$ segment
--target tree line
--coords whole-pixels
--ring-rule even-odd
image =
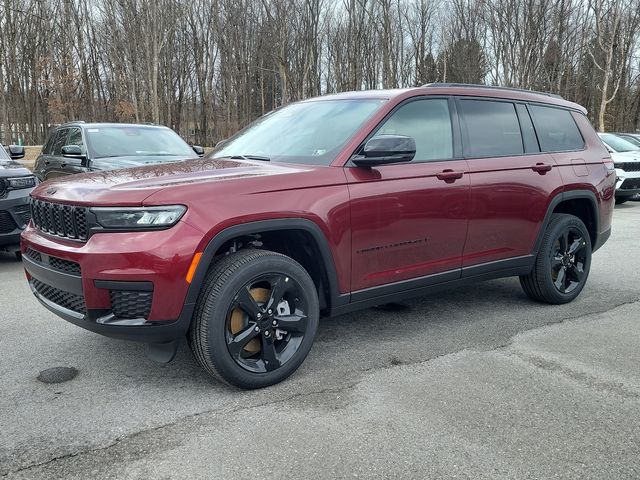
[[[43,142],[49,126],[71,120],[149,122],[170,125],[192,143],[212,145],[268,111],[294,101],[322,94],[351,90],[408,87],[433,82],[481,83],[548,91],[584,105],[597,129],[640,130],[640,0],[134,0],[0,0],[0,124],[4,129],[1,140],[6,143],[21,137],[30,145]]]

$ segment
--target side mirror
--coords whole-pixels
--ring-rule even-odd
[[[203,147],[202,146],[194,145],[193,144],[192,148],[195,153],[199,156],[201,157],[204,156],[205,151]]]
[[[10,158],[14,160],[21,159],[25,156],[25,151],[24,146],[18,145],[11,145],[8,147],[9,151]]]
[[[412,137],[400,135],[380,135],[370,138],[364,146],[362,154],[351,158],[354,164],[361,167],[371,167],[386,164],[407,162],[411,161],[415,157],[416,149],[415,141]]]
[[[62,147],[62,154],[64,157],[77,158],[81,159],[85,157],[80,146],[76,145],[66,145]]]

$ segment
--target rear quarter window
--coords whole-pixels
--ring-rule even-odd
[[[554,152],[580,150],[584,149],[584,140],[572,116],[570,111],[558,108],[535,105],[529,105],[541,150],[544,152]]]

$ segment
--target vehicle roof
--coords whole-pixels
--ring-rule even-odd
[[[375,99],[398,100],[423,95],[451,95],[498,98],[548,104],[578,111],[586,115],[586,109],[579,104],[565,100],[559,96],[547,93],[514,88],[467,84],[442,84],[429,84],[419,87],[399,89],[369,90],[346,92],[331,94],[306,100],[304,101],[319,101],[333,99]]]

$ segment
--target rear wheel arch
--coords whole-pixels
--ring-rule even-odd
[[[532,254],[536,254],[539,250],[542,243],[544,234],[552,218],[553,214],[563,213],[573,215],[580,219],[585,225],[589,233],[592,247],[595,251],[598,245],[597,243],[599,231],[598,201],[595,193],[589,190],[570,190],[572,191],[562,192],[553,197],[549,204],[542,224],[538,233]]]

